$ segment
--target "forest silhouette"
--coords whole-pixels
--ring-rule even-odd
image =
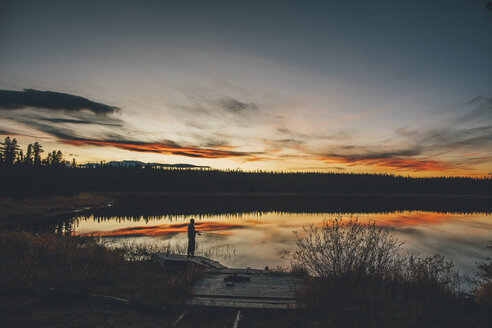
[[[83,192],[160,192],[183,193],[236,193],[243,194],[250,193],[307,194],[378,195],[470,195],[488,196],[492,195],[492,178],[454,177],[408,177],[384,174],[332,173],[310,172],[276,172],[262,171],[248,172],[237,170],[221,170],[206,168],[183,169],[179,168],[164,168],[152,166],[114,167],[103,163],[90,167],[79,167],[74,160],[70,162],[65,160],[61,151],[48,152],[46,157],[42,157],[43,147],[37,142],[29,145],[24,153],[15,140],[7,136],[0,149],[0,195],[17,197],[55,195],[73,195]]]

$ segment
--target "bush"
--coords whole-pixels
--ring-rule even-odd
[[[476,301],[480,303],[483,303],[492,305],[492,259],[488,258],[486,262],[480,263],[478,269],[477,276],[479,279],[479,283],[478,288],[476,288],[474,292]],[[492,240],[487,247],[492,250]]]
[[[406,256],[401,254],[403,242],[396,238],[393,230],[376,226],[375,222],[364,225],[357,219],[350,219],[345,222],[339,217],[326,220],[324,220],[320,228],[311,225],[304,228],[305,235],[301,236],[295,231],[297,248],[292,255],[293,266],[303,268],[313,276],[325,279],[355,279],[369,278],[373,280],[402,280],[414,284],[434,284],[438,286],[446,286],[450,291],[458,287],[459,276],[452,262],[446,261],[444,256],[440,254],[424,257],[413,254]]]
[[[320,228],[312,225],[304,228],[305,236],[301,236],[295,232],[297,248],[293,254],[294,265],[303,267],[310,273],[315,276],[327,278],[342,278],[368,276],[380,278],[395,274],[402,266],[402,259],[400,252],[403,243],[397,240],[391,230],[378,227],[373,223],[364,226],[356,219],[351,219],[345,224],[340,217],[327,220],[324,220]]]
[[[303,268],[310,274],[300,295],[301,302],[317,316],[330,321],[335,326],[403,326],[442,325],[444,318],[447,324],[458,318],[462,319],[464,313],[457,301],[456,288],[459,284],[459,277],[451,262],[446,261],[444,256],[439,254],[423,257],[414,254],[406,256],[401,254],[403,243],[396,238],[393,230],[379,227],[374,222],[364,226],[356,218],[344,221],[340,218],[333,218],[324,221],[320,227],[311,226],[304,228],[304,234],[296,234],[297,249],[291,254],[292,265]]]

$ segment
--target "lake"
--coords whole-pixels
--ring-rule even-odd
[[[116,247],[131,244],[143,244],[161,248],[169,247],[186,252],[187,237],[186,230],[190,218],[195,218],[197,230],[203,233],[197,237],[197,253],[217,260],[227,266],[259,268],[281,266],[287,266],[289,262],[284,253],[295,249],[295,231],[302,232],[303,226],[320,225],[324,219],[341,216],[344,220],[357,217],[363,223],[374,222],[378,225],[393,229],[400,240],[404,241],[404,252],[412,252],[427,255],[441,253],[454,262],[461,273],[471,275],[476,271],[476,263],[491,255],[491,249],[486,246],[492,238],[492,218],[488,200],[479,201],[458,199],[437,200],[427,198],[423,199],[361,198],[325,198],[321,201],[315,197],[306,197],[302,199],[292,196],[285,198],[256,196],[242,197],[218,196],[212,199],[198,195],[194,197],[128,199],[117,206],[86,213],[72,218],[69,223],[70,230],[77,235],[99,235],[108,243]]]

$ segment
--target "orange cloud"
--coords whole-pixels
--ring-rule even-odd
[[[88,145],[105,146],[109,146],[131,151],[156,153],[160,154],[184,156],[202,158],[216,158],[239,157],[248,157],[255,158],[253,154],[222,149],[214,149],[190,147],[182,147],[178,145],[171,144],[157,143],[131,142],[125,141],[109,141],[85,139],[77,139],[71,140],[60,140],[64,143],[79,146]]]
[[[355,158],[339,156],[325,156],[318,159],[333,163],[343,163],[350,166],[361,165],[365,165],[389,168],[400,170],[425,171],[441,171],[448,170],[452,168],[449,164],[434,160],[423,160],[403,158]]]
[[[108,231],[95,232],[78,234],[80,235],[103,236],[160,236],[187,232],[188,223],[183,223],[181,224],[168,224],[149,226],[141,226],[129,227]],[[197,231],[216,231],[223,234],[232,229],[237,229],[244,228],[246,225],[211,222],[199,222],[195,224]]]

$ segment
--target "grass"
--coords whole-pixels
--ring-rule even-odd
[[[174,242],[154,240],[151,242],[138,242],[134,240],[127,240],[116,237],[106,237],[100,239],[99,242],[108,248],[118,250],[122,252],[126,260],[133,261],[150,260],[153,254],[159,253],[168,254],[187,254],[187,241]],[[234,264],[237,259],[237,251],[232,245],[226,244],[215,246],[210,246],[197,242],[195,249],[195,255],[206,257],[210,259],[215,260],[221,263],[225,263]]]
[[[308,237],[298,237],[298,254],[294,253],[291,271],[303,275],[306,283],[299,296],[306,310],[292,311],[243,310],[239,327],[473,327],[489,327],[492,321],[491,282],[491,261],[480,264],[479,281],[474,298],[464,298],[456,288],[456,277],[452,265],[439,255],[424,257],[398,255],[399,244],[390,231],[374,226],[362,226],[355,222],[344,223],[336,220],[327,221],[321,230],[307,229]],[[0,312],[3,327],[88,327],[95,326],[118,327],[169,327],[183,310],[182,301],[190,295],[192,284],[202,273],[192,268],[173,270],[149,261],[150,254],[159,251],[180,252],[182,247],[129,244],[122,248],[109,247],[96,238],[79,237],[21,231],[0,230]],[[217,327],[232,326],[237,309],[187,308],[188,313],[178,327]],[[121,297],[153,308],[164,305],[173,310],[165,313],[152,312],[67,294],[61,295],[48,292],[48,288]],[[274,268],[273,272],[284,272],[288,269]]]
[[[160,265],[147,261],[125,261],[122,251],[110,250],[92,239],[84,238],[63,237],[48,233],[35,233],[20,231],[1,231],[0,236],[0,287],[3,295],[14,294],[20,291],[30,291],[45,288],[56,288],[92,292],[120,297],[144,303],[159,304],[177,304],[190,294],[192,281],[200,274],[197,270],[189,269],[179,273],[167,271]]]
[[[141,327],[158,328],[166,327],[164,323],[170,320],[168,316],[155,314],[150,315],[137,309],[104,303],[98,302],[88,302],[84,299],[70,298],[65,297],[61,298],[48,295],[24,294],[13,295],[6,301],[3,297],[0,309],[0,315],[2,318],[2,327],[11,327],[15,328],[32,327],[40,328],[41,327],[59,328],[74,327],[111,327],[126,328]]]
[[[32,198],[20,198],[0,197],[0,223],[5,222],[12,222],[27,221],[47,215],[51,215],[55,213],[77,210],[88,207],[100,207],[112,202],[113,198],[110,194],[94,193],[82,193],[75,196],[55,196]]]

